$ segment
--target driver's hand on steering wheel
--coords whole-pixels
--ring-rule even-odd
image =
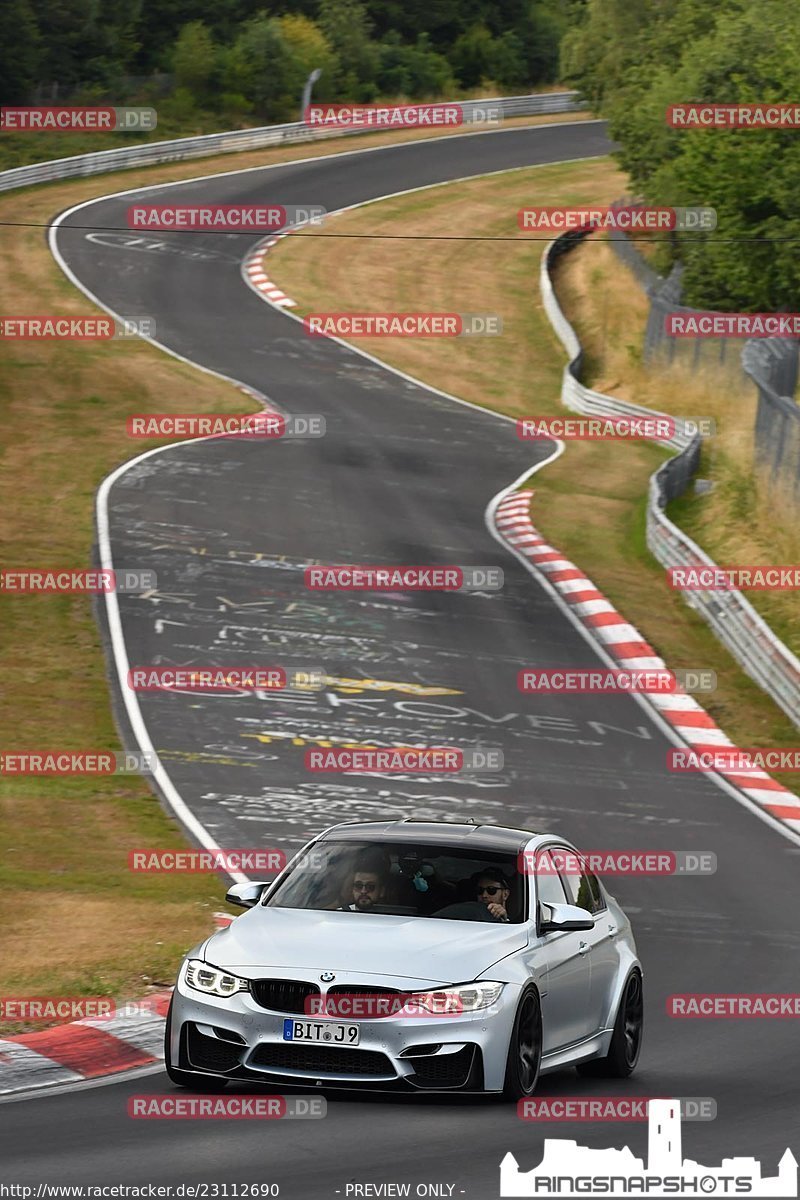
[[[505,922],[509,920],[506,908],[501,903],[493,902],[487,905],[488,910],[495,919]]]

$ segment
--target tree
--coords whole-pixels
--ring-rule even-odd
[[[338,60],[338,72],[333,83],[340,98],[363,101],[372,99],[376,93],[375,81],[379,62],[379,51],[377,45],[371,41],[372,25],[365,6],[358,0],[320,0],[317,22]]]
[[[282,37],[289,53],[300,69],[304,82],[313,70],[318,69],[322,72],[319,83],[315,85],[315,94],[325,97],[332,94],[334,82],[339,70],[339,60],[330,43],[318,24],[304,15],[296,14],[287,14],[278,19]]]
[[[181,29],[174,47],[172,63],[176,86],[187,90],[197,102],[202,103],[208,99],[218,68],[218,52],[210,33],[202,21],[194,21],[184,25]]]
[[[476,24],[456,39],[450,56],[456,76],[462,87],[469,89],[479,87],[483,81],[490,77],[494,47],[492,36],[484,25]]]
[[[258,114],[266,120],[277,121],[295,119],[305,77],[302,65],[295,56],[283,35],[279,21],[263,13],[245,23],[226,59],[225,74],[226,92],[239,92],[254,106]]]
[[[40,79],[41,55],[41,44],[36,21],[28,0],[7,0],[0,12],[0,102],[10,105],[24,103],[29,100],[33,87]]]

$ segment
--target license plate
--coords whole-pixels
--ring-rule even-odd
[[[283,1040],[287,1041],[320,1043],[343,1046],[357,1046],[360,1039],[360,1027],[356,1024],[344,1024],[303,1020],[284,1019],[283,1028]]]

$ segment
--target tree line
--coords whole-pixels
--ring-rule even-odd
[[[712,5],[690,0],[587,0],[576,22],[564,34],[561,51],[562,80],[579,88],[595,111],[609,118],[611,135],[621,144],[619,158],[637,193],[649,203],[668,205],[708,205],[717,209],[718,225],[713,235],[680,235],[665,250],[664,266],[677,257],[685,264],[684,300],[693,306],[732,311],[797,311],[800,280],[800,208],[796,186],[800,181],[800,129],[670,129],[664,113],[670,104],[704,100],[724,104],[750,102],[800,102],[800,27],[795,0],[718,0]]]
[[[10,104],[58,102],[119,104],[145,102],[157,94],[168,119],[205,112],[233,120],[271,122],[296,119],[303,83],[313,68],[323,71],[314,91],[315,99],[368,102],[383,98],[425,99],[451,97],[486,88],[512,93],[553,82],[558,76],[559,46],[563,33],[582,6],[581,0],[375,0],[292,0],[265,8],[264,0],[4,0],[0,17],[0,102]]]

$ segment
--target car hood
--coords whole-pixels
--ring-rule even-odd
[[[456,984],[477,978],[497,961],[527,945],[526,926],[327,911],[313,911],[259,906],[238,917],[228,928],[213,935],[204,946],[204,960],[247,978],[257,978],[272,970],[282,973],[291,970],[307,972],[333,971],[338,974],[391,976],[409,981]]]

